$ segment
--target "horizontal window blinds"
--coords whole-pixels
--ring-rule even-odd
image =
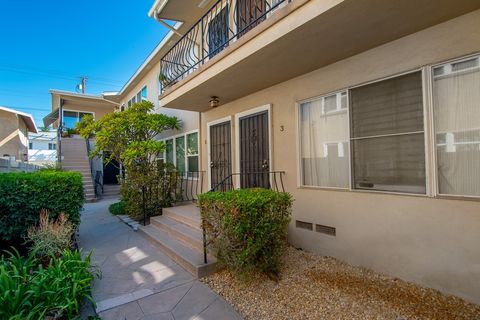
[[[350,91],[351,121],[351,133],[353,161],[353,179],[355,188],[422,194],[426,192],[425,181],[425,157],[423,111],[422,76],[420,71],[355,88]]]

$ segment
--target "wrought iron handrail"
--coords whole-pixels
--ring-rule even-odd
[[[95,193],[97,197],[100,195],[104,193],[103,174],[103,172],[99,170],[96,170],[95,173],[94,185],[95,189]],[[101,191],[101,194],[100,193],[98,190],[99,187]]]
[[[265,188],[265,181],[269,190],[280,191],[284,192],[283,176],[285,173],[285,171],[261,171],[257,172],[232,173],[211,188],[210,191],[222,191],[220,192],[228,191],[240,188],[255,188],[253,187]],[[240,178],[240,181],[235,181],[236,176]]]
[[[93,166],[93,161],[90,155],[91,150],[89,138],[87,138],[85,139],[86,143],[87,156],[89,160],[89,162],[90,170],[92,182],[94,183],[94,190],[95,198],[98,198],[98,193],[95,181],[95,178]]]
[[[276,0],[271,3],[266,0],[218,0],[177,42],[161,59],[161,67],[159,79],[162,84],[162,90],[176,83],[198,68],[202,64],[211,59],[225,48],[231,43],[241,37],[260,23],[268,18],[270,13],[285,3],[293,1],[291,0]]]
[[[165,170],[160,173],[164,176],[159,181],[164,184],[157,190],[164,190],[161,192],[169,192],[160,196],[164,199],[168,199],[169,204],[174,203],[178,203],[190,201],[194,202],[197,201],[199,194],[203,193],[203,182],[205,174],[205,171],[193,171],[181,172],[174,170],[173,171]],[[143,224],[147,226],[148,222],[149,213],[146,204],[147,198],[145,194],[146,192],[145,188],[142,188],[142,200],[143,220]],[[160,210],[160,207],[155,207],[156,210]]]
[[[266,188],[271,190],[285,192],[283,178],[285,171],[261,171],[259,172],[254,172],[232,173],[211,188],[209,192],[222,192],[245,188]],[[201,221],[203,244],[204,263],[208,264],[208,252],[207,248],[208,246],[206,236],[205,222],[202,216]],[[239,177],[241,181],[235,181],[234,177]]]

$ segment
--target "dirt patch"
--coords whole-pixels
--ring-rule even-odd
[[[243,283],[224,270],[202,280],[230,303],[247,319],[336,319],[403,319],[480,320],[480,307],[453,296],[445,295],[436,290],[424,288],[401,280],[376,273],[366,269],[352,266],[329,257],[324,257],[289,247],[287,251],[281,280],[277,283],[265,277],[260,276],[247,283]]]

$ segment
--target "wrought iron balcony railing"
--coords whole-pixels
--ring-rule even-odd
[[[273,11],[291,0],[219,0],[196,22],[165,55],[161,60],[161,67],[159,79],[164,89],[176,83],[186,77],[200,66],[219,53],[233,42],[240,38],[260,23],[268,18]]]

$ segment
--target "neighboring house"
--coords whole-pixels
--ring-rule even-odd
[[[161,107],[200,112],[200,169],[209,173],[206,189],[214,187],[234,172],[250,178],[233,180],[237,187],[270,187],[278,176],[267,172],[283,171],[283,185],[295,200],[288,239],[295,246],[337,258],[424,285],[480,303],[480,256],[478,248],[480,236],[480,2],[475,0],[419,0],[415,1],[373,0],[276,0],[262,1],[246,0],[216,1],[200,7],[197,1],[158,0],[149,13],[164,24],[163,19],[182,21],[182,36],[161,59],[162,94],[158,98]],[[269,178],[263,178],[251,172],[264,172]]]
[[[90,160],[88,156],[88,150],[93,147],[94,140],[90,138],[87,145],[87,141],[74,132],[76,125],[85,115],[92,115],[94,119],[98,120],[108,113],[114,112],[118,105],[117,103],[100,96],[55,90],[51,90],[52,102],[52,112],[43,118],[45,127],[52,125],[57,131],[56,145],[58,162],[64,170],[80,172],[83,177],[85,193],[87,201],[95,201],[104,184],[110,183],[117,184],[116,178],[119,173],[119,169],[113,164],[104,167],[101,157]]]
[[[57,161],[57,131],[42,131],[37,133],[29,135],[28,142],[28,159],[29,163],[39,165],[54,165]]]
[[[37,133],[37,128],[31,115],[26,113],[14,110],[6,107],[0,106],[0,157],[7,157],[13,160],[24,162],[28,162],[28,145],[29,133]]]

